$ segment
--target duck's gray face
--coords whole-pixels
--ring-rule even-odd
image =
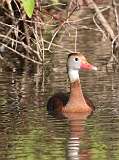
[[[70,56],[68,60],[68,69],[76,70],[80,70],[81,65],[81,61],[79,57],[77,56]]]
[[[97,70],[97,67],[94,66],[87,62],[86,58],[82,55],[78,56],[80,55],[71,55],[70,57],[69,55],[67,66],[68,64],[67,68],[68,66],[68,70],[71,70],[69,69],[74,70],[78,70],[79,72],[80,69],[89,70]]]

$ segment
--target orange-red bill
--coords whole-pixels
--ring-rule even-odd
[[[80,66],[81,69],[89,70],[93,70],[97,71],[97,67],[92,65],[89,63],[82,63]]]

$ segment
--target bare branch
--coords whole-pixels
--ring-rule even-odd
[[[110,36],[110,38],[112,41],[115,37],[115,35],[112,29],[105,18],[104,17],[100,10],[97,6],[93,0],[85,0],[90,8],[93,9],[91,8],[95,9],[95,12],[96,10],[98,20],[100,21],[104,28]]]
[[[43,64],[39,62],[28,57],[22,54],[10,47],[5,44],[4,44],[0,42],[0,44],[4,46],[10,50],[23,58],[28,60],[34,63],[39,64]]]

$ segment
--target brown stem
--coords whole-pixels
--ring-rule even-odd
[[[115,35],[112,29],[107,21],[103,15],[100,10],[97,6],[93,0],[85,0],[86,4],[87,2],[88,7],[92,9],[92,8],[96,11],[98,20],[99,20],[104,28],[110,36],[111,42],[115,37]]]
[[[118,37],[118,44],[119,42],[119,19],[118,12],[117,5],[115,1],[116,0],[112,0],[113,5],[115,14],[116,24]]]

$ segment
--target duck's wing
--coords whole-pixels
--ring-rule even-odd
[[[60,92],[55,94],[48,100],[47,107],[47,109],[49,113],[58,112],[62,110],[62,107],[66,105],[68,101],[69,97],[69,94],[67,93]]]
[[[92,101],[85,95],[84,96],[85,100],[89,107],[93,109],[91,110],[95,110],[95,107]]]

